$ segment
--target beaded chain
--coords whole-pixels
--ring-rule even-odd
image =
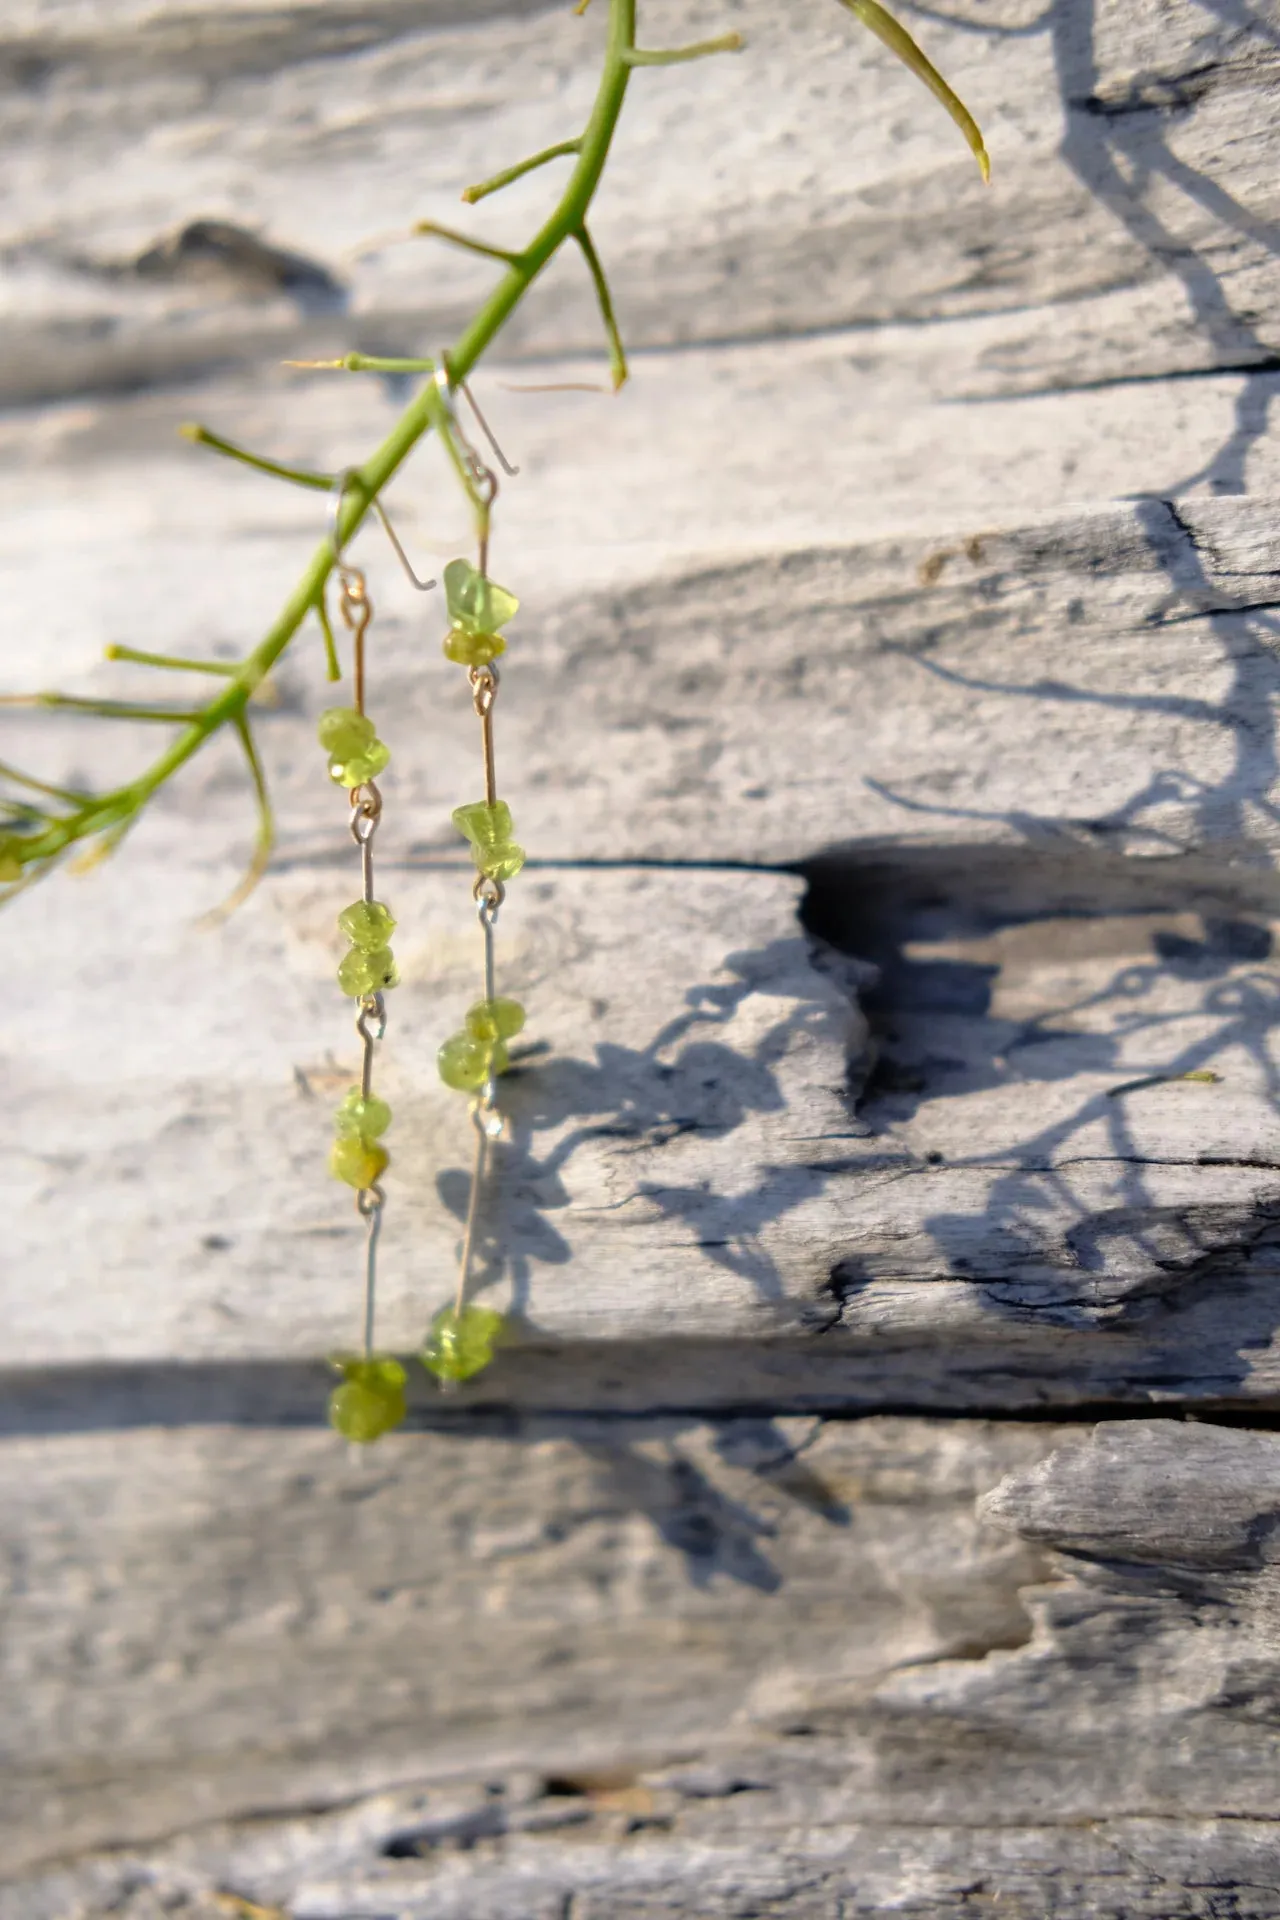
[[[509,1064],[507,1043],[524,1029],[525,1010],[516,1000],[497,996],[495,934],[508,883],[523,867],[526,853],[515,841],[511,809],[497,795],[493,714],[501,683],[496,661],[507,646],[501,630],[518,611],[518,599],[487,577],[489,530],[499,481],[464,437],[455,413],[447,368],[443,364],[434,381],[449,425],[446,440],[476,512],[479,566],[458,558],[446,565],[443,575],[450,626],[442,647],[447,659],[466,668],[473,706],[480,723],[485,797],[454,809],[451,820],[469,845],[476,874],[473,891],[483,942],[483,997],[468,1008],[462,1028],[443,1042],[436,1057],[439,1074],[446,1087],[473,1096],[469,1111],[476,1138],[471,1185],[454,1301],[434,1316],[421,1356],[424,1366],[446,1385],[454,1386],[487,1367],[504,1323],[500,1311],[468,1301],[479,1213],[493,1144],[501,1138],[506,1124],[497,1104],[496,1083]]]
[[[361,1084],[350,1089],[336,1110],[329,1170],[356,1191],[356,1207],[366,1225],[366,1273],[363,1353],[334,1358],[343,1382],[331,1394],[329,1410],[330,1423],[349,1440],[368,1444],[405,1419],[405,1371],[399,1360],[374,1352],[377,1246],[386,1198],[380,1182],[391,1160],[381,1139],[392,1121],[391,1108],[373,1092],[374,1055],[387,1029],[385,993],[400,981],[389,939],[397,924],[390,910],[375,898],[373,851],[384,803],[375,778],[389,764],[390,754],[365,712],[365,637],[374,613],[364,574],[337,557],[341,615],[354,640],[354,706],[328,709],[319,720],[318,737],[328,756],[330,777],[349,792],[351,833],[360,852],[362,896],[338,915],[338,927],[350,945],[337,970],[338,985],[357,1002],[356,1030],[362,1044]]]
[[[506,1123],[497,1103],[497,1081],[509,1066],[508,1043],[525,1027],[524,1007],[496,991],[495,932],[507,885],[525,864],[508,805],[498,797],[493,721],[500,680],[496,662],[507,646],[501,630],[519,610],[517,598],[487,577],[489,534],[498,481],[460,430],[448,370],[442,363],[432,383],[443,441],[476,512],[479,565],[455,558],[443,570],[449,625],[442,648],[448,660],[465,668],[481,735],[485,798],[456,807],[451,819],[470,847],[476,878],[472,889],[483,940],[483,996],[468,1009],[463,1026],[439,1047],[436,1066],[446,1087],[472,1096],[469,1110],[476,1144],[454,1300],[434,1315],[419,1358],[443,1387],[454,1388],[489,1365],[505,1320],[500,1311],[468,1300],[491,1148],[502,1136]],[[356,1029],[363,1047],[360,1085],[351,1088],[337,1108],[329,1171],[356,1190],[356,1207],[366,1225],[364,1350],[332,1359],[342,1379],[329,1398],[329,1422],[348,1440],[369,1444],[401,1424],[406,1414],[405,1369],[394,1356],[376,1353],[374,1341],[377,1246],[386,1198],[380,1182],[391,1161],[382,1139],[391,1122],[391,1108],[373,1092],[374,1056],[387,1028],[385,994],[400,981],[390,942],[397,921],[375,894],[373,848],[384,805],[376,780],[392,757],[365,712],[365,640],[374,613],[364,574],[344,559],[335,535],[349,473],[339,477],[333,511],[333,544],[342,618],[353,639],[354,705],[322,713],[317,731],[331,778],[349,792],[351,833],[361,854],[362,893],[337,919],[349,947],[337,970],[338,985],[357,1002]],[[413,585],[423,589],[435,584],[417,580],[379,502],[374,507]],[[505,469],[511,473],[466,387],[462,388]]]

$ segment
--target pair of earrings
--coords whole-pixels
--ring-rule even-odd
[[[479,538],[478,566],[462,558],[450,561],[443,574],[449,624],[442,648],[447,659],[465,668],[481,733],[484,797],[455,808],[452,822],[468,843],[476,875],[472,893],[482,937],[482,994],[468,1010],[463,1027],[440,1044],[436,1065],[446,1087],[470,1096],[469,1113],[476,1143],[454,1300],[435,1313],[419,1356],[425,1369],[451,1388],[486,1368],[504,1323],[501,1312],[469,1300],[476,1237],[492,1148],[505,1130],[496,1085],[509,1064],[508,1045],[525,1026],[523,1006],[498,994],[495,937],[507,885],[525,863],[508,806],[497,794],[494,712],[501,682],[496,662],[506,649],[502,630],[516,613],[519,601],[487,576],[489,524],[499,482],[461,432],[444,363],[434,375],[442,433],[475,508]],[[374,844],[383,816],[383,797],[377,782],[392,758],[366,708],[366,638],[374,613],[364,573],[347,560],[337,536],[343,501],[359,477],[349,470],[335,484],[330,532],[342,620],[353,641],[353,705],[326,710],[317,727],[331,780],[348,792],[350,832],[360,856],[361,896],[340,912],[337,924],[349,947],[336,972],[340,988],[356,1002],[356,1031],[362,1046],[361,1075],[336,1108],[329,1171],[352,1188],[366,1230],[363,1344],[359,1352],[334,1357],[341,1379],[329,1398],[329,1422],[349,1441],[371,1443],[404,1421],[406,1373],[399,1358],[377,1351],[375,1340],[377,1249],[386,1198],[382,1180],[391,1162],[384,1138],[392,1122],[391,1106],[374,1091],[375,1053],[387,1030],[386,996],[400,981],[391,941],[397,922],[375,886]],[[417,579],[379,501],[371,502],[412,583],[423,592],[437,583]]]

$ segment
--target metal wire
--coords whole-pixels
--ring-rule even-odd
[[[376,1185],[360,1192],[357,1197],[357,1208],[367,1223],[364,1322],[363,1340],[365,1357],[370,1359],[373,1354],[376,1305],[377,1250],[385,1199],[382,1188]]]

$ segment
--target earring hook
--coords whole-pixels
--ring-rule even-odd
[[[455,380],[448,365],[447,356],[442,350],[433,379],[449,417],[454,437],[477,487],[485,489],[488,495],[486,504],[491,504],[498,491],[497,477],[485,464],[471,444],[461,426],[454,398],[455,392],[461,391],[504,473],[510,477],[518,476],[520,468],[509,461],[473,395],[467,381]]]
[[[520,474],[520,467],[509,462],[473,395],[467,381],[458,381],[458,387],[464,395],[473,414],[505,474],[512,478]]]
[[[343,555],[344,549],[338,544],[338,531],[342,505],[348,489],[353,481],[363,485],[358,469],[348,467],[336,475],[330,501],[329,538],[336,568],[341,571],[345,566]],[[380,499],[375,495],[370,502],[410,582],[418,591],[427,592],[439,584],[435,579],[419,579]]]

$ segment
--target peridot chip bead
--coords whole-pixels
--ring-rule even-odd
[[[391,758],[390,749],[375,737],[367,745],[348,756],[331,758],[329,769],[330,778],[345,788],[357,787],[374,778],[385,769]]]
[[[476,847],[502,843],[510,840],[515,829],[510,809],[505,801],[496,800],[468,803],[455,809],[451,817],[458,830]]]
[[[353,1137],[367,1144],[377,1139],[391,1125],[392,1113],[388,1103],[373,1095],[363,1096],[359,1088],[351,1088],[335,1111],[334,1120],[335,1133],[343,1137]]]
[[[330,1396],[328,1413],[330,1424],[346,1439],[361,1444],[372,1443],[402,1423],[406,1414],[404,1368],[397,1360],[384,1358],[342,1359],[335,1362],[344,1376],[343,1384],[335,1388]]]
[[[516,876],[523,868],[526,858],[525,850],[512,841],[472,854],[478,870],[491,879],[504,882]]]
[[[474,634],[461,627],[453,627],[445,637],[443,648],[446,658],[458,664],[469,666],[488,665],[506,651],[506,641],[500,634]]]
[[[525,1010],[519,1003],[511,999],[497,998],[476,1003],[468,1011],[465,1018],[466,1030],[476,1039],[489,1042],[504,1041],[519,1035],[525,1024]]]
[[[338,924],[340,930],[354,946],[367,950],[374,950],[387,947],[397,924],[389,909],[380,903],[361,901],[352,904],[339,915]]]
[[[380,947],[369,950],[353,946],[337,968],[337,980],[344,993],[356,998],[362,998],[391,988],[399,984],[398,970],[391,948]]]
[[[364,751],[376,738],[375,726],[368,717],[351,708],[335,708],[325,710],[320,717],[317,730],[320,744],[333,760],[344,761]]]
[[[338,1179],[358,1190],[366,1190],[374,1186],[389,1164],[390,1156],[383,1146],[357,1135],[340,1134],[335,1140],[331,1149],[329,1163],[331,1173]]]
[[[440,1310],[434,1317],[420,1356],[423,1366],[442,1381],[462,1382],[482,1371],[493,1359],[495,1345],[504,1325],[504,1316],[494,1309],[477,1305],[465,1306],[460,1316],[452,1305]]]
[[[474,863],[481,873],[496,880],[505,881],[519,872],[525,863],[525,851],[512,840],[513,822],[509,807],[502,801],[489,802],[481,801],[467,804],[454,810],[451,817],[456,827],[471,844]]]
[[[518,612],[519,603],[515,596],[489,579],[465,559],[455,559],[447,564],[443,573],[448,613],[454,626],[470,633],[493,635]]]
[[[439,1074],[445,1085],[457,1091],[468,1092],[479,1090],[489,1078],[491,1049],[489,1044],[464,1031],[455,1034],[445,1041],[438,1050],[437,1063]]]
[[[23,863],[14,845],[0,842],[0,884],[11,884],[21,880],[23,872]]]

